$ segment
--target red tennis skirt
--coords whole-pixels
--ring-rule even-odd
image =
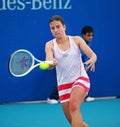
[[[88,77],[80,76],[80,77],[75,80],[75,81],[71,83],[63,84],[59,85],[58,88],[60,100],[61,103],[69,101],[70,96],[71,92],[71,90],[75,87],[79,87],[83,88],[86,93],[87,94],[88,94],[90,87],[90,81]]]

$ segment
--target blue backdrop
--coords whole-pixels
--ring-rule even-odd
[[[50,17],[57,14],[62,16],[64,18],[67,28],[67,33],[70,35],[80,35],[81,28],[85,25],[92,25],[95,31],[95,35],[93,41],[92,47],[98,56],[98,60],[96,64],[96,71],[90,74],[91,82],[91,89],[89,94],[96,97],[105,96],[116,96],[120,95],[120,86],[119,79],[120,69],[119,65],[120,51],[119,49],[120,45],[120,39],[119,35],[120,25],[120,1],[118,0],[64,0],[13,0],[1,0],[0,3],[0,102],[28,101],[33,100],[41,100],[46,99],[49,95],[51,91],[56,84],[55,70],[47,71],[42,71],[38,68],[34,69],[31,73],[24,77],[18,78],[14,77],[9,74],[8,67],[8,61],[9,57],[13,51],[23,48],[28,50],[32,52],[34,56],[39,59],[44,60],[45,56],[44,50],[45,42],[53,38],[50,31],[48,22]]]

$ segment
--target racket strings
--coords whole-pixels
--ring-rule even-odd
[[[29,69],[33,66],[34,62],[32,58],[31,54],[27,53],[28,52],[24,52],[20,51],[22,52],[17,52],[14,54],[13,55],[11,58],[10,65],[10,70],[13,75],[19,75],[25,73],[29,70],[31,70]]]

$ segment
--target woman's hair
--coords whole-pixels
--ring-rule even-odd
[[[62,17],[58,15],[55,15],[51,17],[49,21],[49,23],[53,22],[54,21],[59,21],[63,24],[61,25],[64,25],[64,21]]]

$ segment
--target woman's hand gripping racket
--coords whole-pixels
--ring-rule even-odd
[[[49,64],[49,65],[53,64],[53,61],[41,61],[34,57],[32,53],[27,50],[23,49],[19,49],[21,50],[18,50],[14,52],[13,53],[10,57],[9,62],[9,70],[12,75],[16,77],[21,77],[26,75],[36,67],[43,63],[43,62]]]

